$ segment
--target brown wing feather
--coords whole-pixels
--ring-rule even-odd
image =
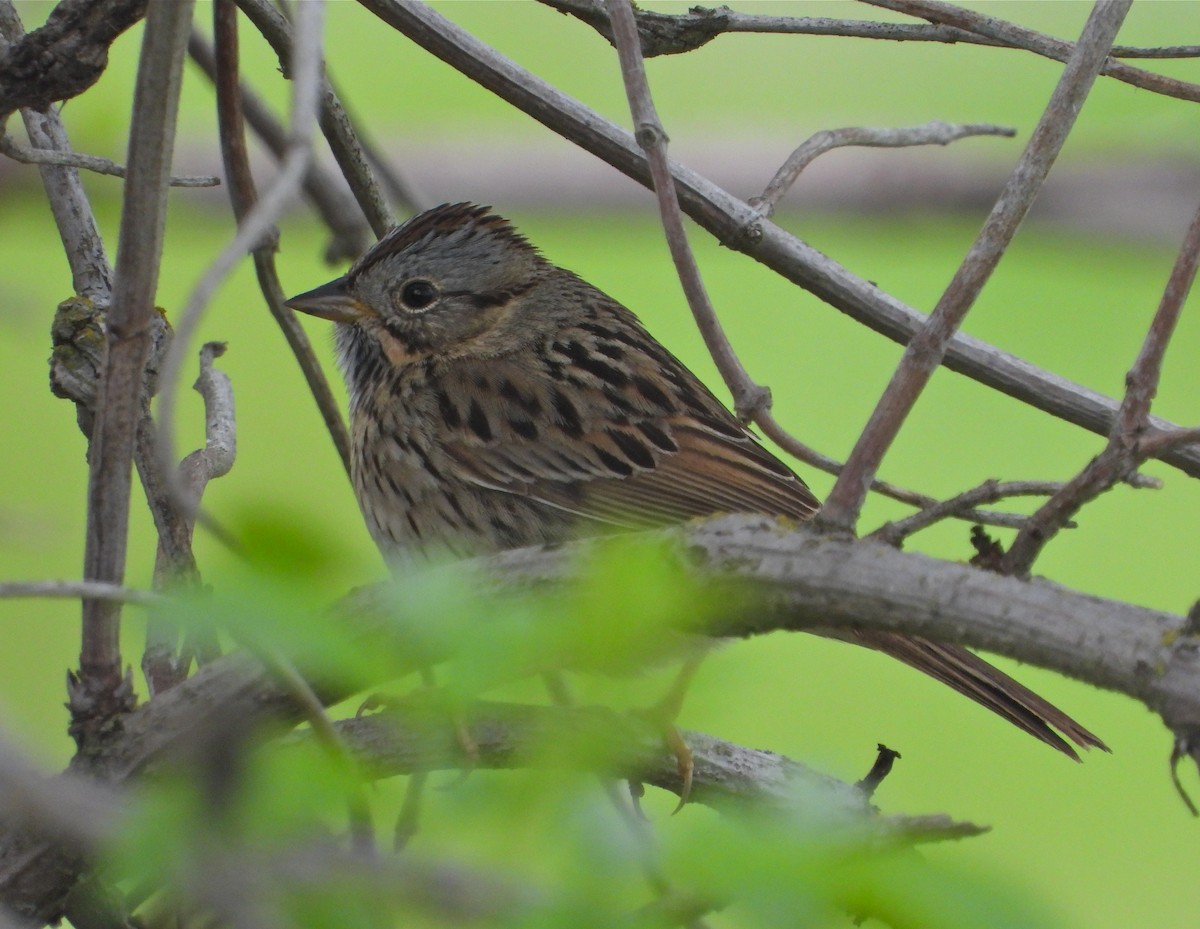
[[[549,363],[532,369],[500,359],[465,359],[443,374],[446,396],[475,395],[488,399],[473,411],[455,411],[439,442],[458,476],[483,486],[529,497],[589,520],[633,528],[667,524],[723,512],[740,512],[808,519],[819,505],[805,484],[727,411],[705,386],[629,317],[611,321],[612,330],[598,324],[564,333],[544,351]]]

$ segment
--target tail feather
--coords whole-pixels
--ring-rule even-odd
[[[883,652],[929,675],[979,703],[1036,738],[1076,760],[1081,760],[1070,742],[1082,748],[1095,747],[1109,752],[1103,741],[1064,712],[1009,676],[961,646],[881,630],[858,630],[835,635]]]

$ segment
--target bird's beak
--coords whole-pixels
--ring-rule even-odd
[[[288,299],[284,304],[294,310],[341,323],[351,323],[370,313],[369,308],[348,293],[346,276],[342,276],[314,289]]]

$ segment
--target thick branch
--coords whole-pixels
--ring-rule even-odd
[[[457,770],[470,766],[491,769],[519,769],[557,763],[611,777],[648,784],[679,795],[682,785],[677,758],[663,744],[661,729],[644,718],[598,706],[556,707],[474,701],[463,707],[463,720],[479,754],[469,759],[448,723],[444,707],[411,700],[391,705],[384,713],[342,720],[335,727],[368,776],[379,778],[424,771]],[[689,800],[723,810],[764,806],[837,818],[859,819],[870,814],[868,798],[853,786],[776,753],[736,745],[699,732],[680,733],[692,752],[695,767]],[[945,820],[936,829],[931,822],[916,831],[916,838],[932,839],[975,834],[983,829]],[[884,831],[908,835],[918,819],[903,816],[882,818]],[[309,741],[307,733],[297,739]]]
[[[722,619],[713,634],[744,637],[784,629],[821,632],[849,628],[893,630],[959,643],[1034,664],[1133,697],[1160,714],[1173,732],[1200,732],[1200,643],[1188,633],[1186,618],[1077,592],[1043,580],[1022,580],[898,550],[882,544],[823,537],[806,528],[783,532],[774,521],[755,517],[725,517],[667,534],[679,539],[683,555],[701,574],[735,581],[750,599],[745,610]],[[527,549],[488,558],[487,569],[505,585],[525,586],[559,582],[576,568],[580,555],[578,546],[554,551]]]

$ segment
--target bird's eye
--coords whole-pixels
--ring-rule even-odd
[[[400,295],[403,303],[408,309],[419,310],[427,307],[437,298],[437,289],[431,282],[424,280],[413,280],[404,285]]]

